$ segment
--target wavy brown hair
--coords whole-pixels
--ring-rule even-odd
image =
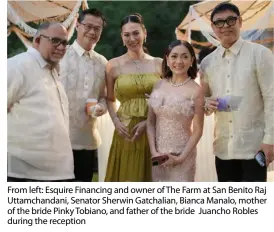
[[[184,45],[188,50],[193,60],[192,66],[189,68],[187,72],[191,79],[195,79],[197,75],[198,68],[197,67],[197,62],[194,50],[192,46],[187,42],[185,41],[175,40],[169,44],[168,48],[164,56],[162,64],[162,78],[166,78],[168,79],[172,77],[172,73],[171,69],[167,66],[167,58],[174,47],[181,45]]]

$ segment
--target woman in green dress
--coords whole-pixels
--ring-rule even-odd
[[[150,95],[154,84],[161,78],[161,71],[162,59],[153,57],[145,53],[143,48],[143,44],[146,39],[147,33],[143,21],[142,16],[138,14],[133,14],[124,18],[121,23],[121,36],[124,44],[127,48],[127,52],[121,56],[110,60],[107,65],[106,72],[108,107],[109,113],[115,126],[115,130],[109,155],[105,181],[110,182],[144,182],[151,181],[151,171],[152,167],[151,158],[146,132],[146,122],[148,110],[146,98]],[[121,103],[118,111],[116,105],[116,99]]]

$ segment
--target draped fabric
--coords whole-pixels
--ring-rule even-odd
[[[7,35],[9,36],[12,31],[16,33],[16,34],[26,47],[32,46],[28,38],[34,36],[36,32],[36,28],[31,27],[27,23],[31,22],[38,23],[53,21],[63,22],[62,23],[68,30],[69,40],[73,35],[80,7],[87,8],[87,4],[86,0],[78,0],[76,1],[17,1],[8,1],[7,10],[7,14],[8,18],[7,21],[8,31]]]
[[[245,40],[254,41],[259,40],[265,31],[269,29],[274,28],[274,2],[269,0],[267,1],[239,1],[233,0],[228,2],[230,2],[238,6],[240,12],[243,19],[242,31],[241,35]],[[219,1],[215,1],[207,0],[190,6],[189,11],[187,15],[176,29],[175,33],[176,33],[178,39],[182,39],[187,40],[191,43],[191,31],[200,31],[207,40],[209,42],[214,46],[218,46],[219,42],[211,28],[210,16],[215,6],[221,2]],[[273,38],[273,30],[272,34],[271,38]],[[185,33],[182,32],[184,29]]]
[[[217,177],[215,167],[215,157],[213,154],[213,142],[214,120],[214,116],[213,114],[209,116],[205,116],[204,120],[204,124],[203,135],[200,140],[197,146],[196,170],[196,172],[195,181],[200,182],[213,182],[217,181]]]
[[[243,30],[242,37],[245,39],[253,40],[257,40],[262,32],[266,29],[274,27],[274,5],[273,1],[239,1],[233,0],[228,2],[230,2],[238,6],[240,12],[243,19],[242,32]],[[187,30],[190,35],[190,30],[201,31],[205,36],[211,43],[211,39],[207,37],[215,37],[213,32],[210,26],[210,16],[215,6],[221,2],[219,1],[213,1],[203,1],[199,3],[190,6],[188,14],[177,28],[180,30]],[[255,35],[253,31],[257,31]],[[217,40],[214,42],[218,42]]]

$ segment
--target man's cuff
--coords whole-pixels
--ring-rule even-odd
[[[273,145],[274,143],[274,135],[272,135],[266,134],[265,136],[264,134],[263,143],[266,144]]]

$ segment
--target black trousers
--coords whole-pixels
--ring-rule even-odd
[[[74,162],[74,167],[75,181],[78,182],[91,182],[93,177],[93,173],[98,171],[98,153],[97,149],[93,150],[73,150]]]
[[[266,182],[267,178],[267,168],[265,167],[261,167],[257,162],[255,159],[247,160],[238,160],[234,159],[230,160],[223,160],[217,157],[216,156],[215,161],[215,162],[218,179],[219,182]]]
[[[73,179],[53,180],[37,180],[33,179],[19,178],[11,177],[7,177],[7,182],[72,182],[75,180]]]

